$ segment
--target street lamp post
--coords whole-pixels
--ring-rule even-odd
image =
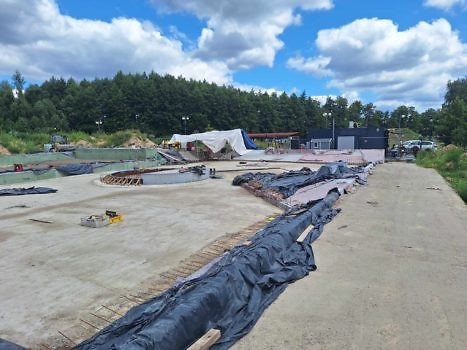
[[[103,123],[103,121],[106,117],[106,115],[104,115],[104,116],[96,121],[95,122],[95,123],[98,127],[98,132],[102,131],[101,130],[101,127]]]
[[[433,125],[433,121],[434,121],[432,117],[430,120],[430,140],[433,140],[433,129],[434,129]]]
[[[182,116],[181,118],[184,123],[184,133],[186,136],[187,132],[187,121],[190,119],[189,116]]]
[[[399,144],[401,141],[401,120],[407,116],[403,114],[401,115],[400,116],[399,121],[399,125],[398,130],[399,128]]]
[[[95,122],[98,127],[98,132],[100,132],[100,129],[103,122],[102,123],[102,119],[100,119],[96,121]]]
[[[401,156],[402,149],[401,134],[401,120],[407,116],[403,114],[399,116],[399,128],[398,126],[399,131],[398,140],[399,138],[398,146],[399,156]]]
[[[327,126],[327,118],[332,116],[332,146],[334,149],[335,139],[335,122],[334,117],[331,112],[327,112],[323,113],[323,115],[326,119],[326,128]]]
[[[139,129],[138,119],[140,116],[139,114],[135,114],[135,123],[136,129]]]

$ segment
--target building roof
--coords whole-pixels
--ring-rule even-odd
[[[252,138],[273,138],[288,137],[295,136],[299,134],[299,132],[273,132],[271,133],[248,133],[248,135]]]

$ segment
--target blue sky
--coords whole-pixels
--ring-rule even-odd
[[[342,95],[349,99],[375,103],[380,109],[390,109],[402,104],[412,105],[420,110],[441,105],[447,81],[465,76],[467,72],[467,0],[360,1],[342,0],[182,0],[0,0],[0,78],[8,80],[16,69],[22,72],[28,82],[39,83],[53,75],[78,79],[113,76],[117,71],[130,72],[155,71],[232,85],[245,89],[257,89],[289,93],[306,91],[307,95],[321,100],[328,96]]]

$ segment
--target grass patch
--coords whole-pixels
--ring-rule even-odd
[[[43,144],[48,142],[49,135],[45,133],[0,133],[0,144],[7,149],[13,154],[26,153],[30,153],[39,152],[43,150]]]
[[[423,167],[436,169],[450,184],[457,193],[458,193],[465,203],[467,203],[467,153],[461,148],[456,147],[452,145],[447,146],[435,152],[419,152],[417,155],[416,163]]]
[[[417,133],[408,128],[402,128],[400,129],[401,137],[401,141],[404,142],[410,140],[416,140],[420,139],[420,134]],[[399,129],[397,128],[392,128],[394,129],[389,129],[390,133],[389,134],[389,138],[388,143],[390,148],[393,144],[397,145],[399,142]],[[424,137],[423,140],[430,139],[425,137]]]
[[[91,135],[81,131],[73,131],[66,133],[67,138],[70,143],[75,143],[79,141],[85,141],[91,144],[94,142],[96,138]]]
[[[136,130],[123,130],[111,134],[101,133],[96,133],[91,135],[80,131],[74,131],[63,133],[62,135],[67,137],[69,143],[75,144],[79,141],[84,141],[93,146],[94,147],[114,147],[121,146],[130,140],[131,137],[138,137],[144,140],[148,138],[147,135]],[[44,144],[50,143],[50,135],[47,133],[32,133],[15,132],[11,133],[0,133],[0,144],[7,149],[13,154],[42,152],[44,148]],[[153,135],[152,139],[157,139]]]
[[[137,133],[133,131],[129,130],[124,130],[122,131],[118,131],[112,134],[106,134],[105,133],[103,146],[106,147],[113,147],[120,146],[130,139],[131,137]]]

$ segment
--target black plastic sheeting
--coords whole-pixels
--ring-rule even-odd
[[[88,174],[93,173],[94,168],[92,164],[67,164],[65,165],[58,166],[57,165],[56,170],[63,173],[67,175],[75,175]]]
[[[125,349],[129,350],[146,349],[185,349],[211,328],[221,329],[221,339],[211,349],[226,349],[250,331],[265,309],[284,291],[288,284],[305,276],[316,268],[311,243],[321,234],[324,225],[330,221],[339,211],[331,207],[340,194],[332,192],[323,199],[297,211],[285,213],[270,223],[249,240],[253,242],[248,246],[238,246],[229,251],[202,276],[185,282],[170,289],[161,295],[131,309],[127,314],[75,348],[79,350],[102,349]],[[311,224],[315,225],[303,243],[299,243],[295,240]]]
[[[13,188],[0,190],[0,196],[16,196],[20,195],[39,194],[45,194],[54,193],[58,191],[59,190],[51,188],[45,187],[31,187],[29,188]]]
[[[5,340],[0,338],[0,350],[27,350],[27,349],[23,347]]]
[[[256,181],[262,184],[261,190],[269,189],[280,192],[285,198],[287,198],[294,194],[300,188],[326,180],[333,179],[355,177],[359,182],[358,173],[362,173],[363,169],[358,167],[354,168],[349,168],[345,162],[337,162],[321,166],[318,171],[313,171],[306,167],[303,168],[297,171],[290,171],[280,174],[256,172],[258,173],[248,173],[236,176],[233,180],[232,184],[238,186],[251,181]]]

